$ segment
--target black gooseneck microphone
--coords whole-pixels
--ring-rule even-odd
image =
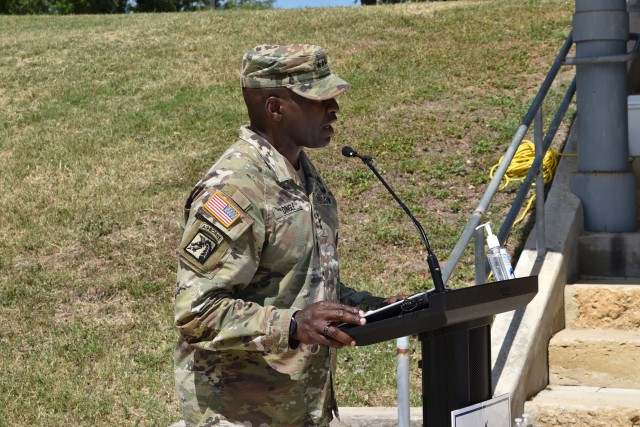
[[[426,233],[421,225],[408,208],[401,200],[383,178],[374,166],[373,166],[371,157],[367,155],[360,155],[352,148],[348,146],[344,146],[342,149],[342,154],[347,157],[355,157],[359,158],[367,165],[398,203],[400,206],[411,219],[419,232],[428,254],[427,259],[428,266],[430,271],[436,292],[440,293],[446,290],[443,282],[441,270],[436,256],[431,249]]]

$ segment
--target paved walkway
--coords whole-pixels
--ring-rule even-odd
[[[397,427],[398,423],[397,407],[344,407],[339,409],[341,419],[332,421],[330,427]],[[422,407],[410,408],[410,427],[419,427],[423,426]],[[184,421],[180,421],[168,427],[185,427]]]

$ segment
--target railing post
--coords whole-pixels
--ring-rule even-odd
[[[484,228],[480,228],[475,230],[474,237],[474,252],[475,274],[475,283],[476,285],[485,283],[487,278],[486,267],[486,261],[484,249]]]
[[[409,337],[401,337],[397,339],[397,393],[398,415],[398,427],[409,427],[410,419],[409,377]]]
[[[536,196],[536,227],[537,249],[537,254],[538,258],[544,257],[546,250],[544,208],[544,156],[545,154],[543,140],[543,129],[542,106],[539,107],[534,119],[534,134],[535,156],[539,165],[537,173],[535,194]]]

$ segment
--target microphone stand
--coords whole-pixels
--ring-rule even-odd
[[[396,194],[393,190],[380,174],[372,163],[372,158],[367,155],[360,155],[350,147],[346,146],[342,148],[342,154],[347,157],[358,157],[366,164],[397,202],[404,211],[412,220],[419,233],[427,251],[427,261],[436,293],[441,293],[447,291],[443,282],[441,269],[436,256],[431,249],[426,233],[418,220],[413,215],[409,209]]]

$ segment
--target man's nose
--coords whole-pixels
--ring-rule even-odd
[[[326,108],[328,112],[332,112],[336,113],[338,112],[340,108],[338,103],[336,99],[332,98],[325,101],[326,105]]]

